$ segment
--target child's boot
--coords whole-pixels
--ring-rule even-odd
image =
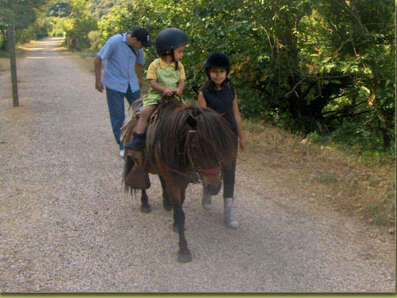
[[[145,141],[146,133],[139,134],[139,133],[134,132],[133,134],[133,138],[123,146],[127,149],[127,155],[138,162],[138,164],[142,164],[143,158],[143,153],[145,146]]]
[[[125,148],[137,151],[143,151],[145,146],[145,141],[146,133],[138,134],[140,133],[133,132],[133,134],[131,140],[124,145]]]
[[[234,220],[232,212],[233,206],[233,198],[224,198],[224,221],[227,227],[234,229],[236,229],[239,227],[239,223],[235,218]]]

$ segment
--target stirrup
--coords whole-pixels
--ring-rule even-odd
[[[146,189],[150,187],[150,181],[148,173],[145,168],[137,163],[136,162],[125,178],[125,184],[129,186],[130,188],[135,189]]]
[[[128,156],[139,165],[142,165],[143,163],[143,151],[133,150],[135,149],[128,149],[128,147],[125,154]]]
[[[133,132],[132,137],[132,139],[126,143],[125,144],[124,146],[126,149],[138,151],[143,151],[145,147],[146,137],[146,132],[139,134],[135,132]]]

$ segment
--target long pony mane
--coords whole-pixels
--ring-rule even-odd
[[[234,142],[234,135],[227,122],[223,117],[212,110],[208,108],[203,108],[196,105],[190,105],[179,102],[169,102],[159,107],[159,119],[156,126],[149,156],[153,159],[156,155],[170,168],[180,171],[187,171],[191,165],[188,154],[194,155],[195,160],[201,168],[205,168],[215,164],[221,163],[224,159],[233,154]],[[195,144],[192,145],[193,139]]]

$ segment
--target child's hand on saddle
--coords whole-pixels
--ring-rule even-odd
[[[167,96],[171,96],[174,95],[175,91],[167,88],[166,87],[163,91],[163,95]]]

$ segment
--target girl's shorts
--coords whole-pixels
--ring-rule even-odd
[[[143,104],[144,108],[146,106],[158,104],[158,103],[161,98],[160,96],[153,94],[149,94],[149,95],[143,98]]]

